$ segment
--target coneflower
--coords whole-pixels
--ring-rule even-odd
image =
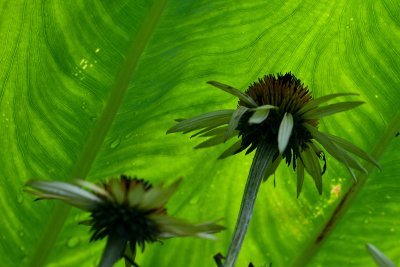
[[[318,126],[320,118],[355,108],[364,103],[360,101],[343,102],[331,104],[325,104],[329,101],[338,97],[357,95],[352,93],[342,93],[327,95],[314,99],[306,86],[290,72],[284,75],[267,75],[253,84],[244,92],[227,85],[212,80],[208,83],[237,97],[239,101],[236,109],[222,110],[207,113],[188,119],[178,119],[176,125],[169,129],[166,133],[181,132],[186,133],[197,131],[193,136],[208,139],[195,147],[200,148],[221,144],[234,137],[238,139],[219,157],[224,158],[246,150],[246,154],[256,150],[252,165],[247,182],[238,220],[225,265],[229,267],[233,266],[245,235],[261,180],[267,180],[270,175],[274,173],[282,160],[297,172],[297,196],[301,193],[304,177],[304,171],[308,172],[313,179],[319,193],[322,194],[322,176],[326,169],[326,161],[324,149],[347,168],[354,180],[356,180],[355,170],[368,173],[355,157],[363,159],[379,167],[378,162],[362,150],[348,141],[339,137],[319,131]],[[323,161],[322,167],[319,160]]]
[[[143,251],[146,243],[150,243],[172,237],[194,236],[205,238],[214,239],[213,233],[219,232],[225,228],[213,222],[208,222],[200,224],[192,224],[180,219],[169,216],[165,206],[167,202],[177,189],[181,180],[178,180],[168,187],[158,186],[152,186],[149,182],[139,179],[122,175],[118,178],[111,178],[106,182],[99,185],[77,179],[76,184],[56,181],[44,181],[36,180],[28,181],[25,185],[36,190],[25,190],[43,199],[58,199],[86,211],[90,212],[91,218],[80,223],[91,226],[92,236],[90,242],[107,237],[107,243],[99,267],[111,266],[121,258],[125,259],[126,266],[139,266],[135,263],[136,247],[139,246]]]

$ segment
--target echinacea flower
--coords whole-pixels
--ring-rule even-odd
[[[177,189],[181,181],[181,178],[168,187],[158,186],[153,186],[148,182],[141,179],[132,178],[121,174],[120,178],[111,178],[106,182],[99,185],[78,179],[75,184],[56,181],[43,181],[37,180],[27,181],[26,186],[36,190],[25,190],[43,199],[58,199],[83,210],[90,212],[90,219],[81,223],[91,226],[92,237],[91,241],[97,240],[107,237],[107,244],[101,260],[100,267],[111,266],[120,258],[124,258],[126,266],[139,266],[135,263],[136,245],[144,251],[145,243],[150,243],[167,238],[175,237],[194,236],[211,239],[215,238],[212,234],[220,231],[225,228],[212,222],[200,224],[192,224],[180,219],[169,216],[165,206],[167,202]]]
[[[320,194],[322,193],[322,176],[326,168],[326,160],[322,147],[337,160],[343,163],[354,179],[357,179],[353,170],[357,170],[367,174],[367,170],[356,160],[355,156],[368,161],[379,167],[379,163],[365,152],[348,141],[339,137],[318,131],[319,120],[324,117],[351,109],[364,103],[360,101],[343,102],[321,106],[334,98],[358,94],[346,93],[331,94],[314,99],[307,87],[290,72],[283,75],[267,75],[251,85],[244,93],[228,85],[213,81],[208,83],[239,98],[238,107],[234,109],[216,111],[204,114],[188,119],[179,119],[177,124],[169,129],[167,133],[180,132],[186,133],[197,131],[193,136],[209,138],[195,147],[202,148],[221,144],[236,136],[240,139],[233,143],[219,158],[224,158],[240,152],[247,149],[246,155],[259,147],[262,142],[271,145],[273,150],[273,160],[269,162],[264,175],[264,181],[276,170],[283,158],[288,166],[292,165],[293,169],[297,171],[297,194],[299,195],[302,188],[305,170],[311,175]],[[320,164],[320,159],[325,162],[322,168]]]
[[[188,119],[178,119],[176,125],[169,129],[166,133],[181,132],[186,133],[197,131],[193,136],[209,138],[195,148],[201,148],[221,144],[234,137],[239,138],[219,158],[224,158],[240,152],[247,149],[246,154],[256,150],[247,181],[234,233],[225,260],[224,267],[233,267],[241,248],[252,214],[257,194],[262,180],[266,181],[270,175],[274,173],[282,160],[297,172],[297,197],[302,189],[305,169],[311,176],[320,194],[322,194],[322,176],[326,169],[326,159],[322,147],[330,154],[347,168],[354,180],[357,180],[353,169],[366,173],[366,169],[356,160],[355,156],[365,160],[379,167],[378,162],[365,152],[348,141],[339,137],[318,131],[319,120],[323,117],[355,108],[363,103],[359,101],[343,102],[332,104],[325,103],[337,97],[355,95],[351,93],[342,93],[327,95],[314,99],[306,86],[290,72],[283,75],[267,75],[253,84],[244,92],[227,85],[212,80],[208,83],[239,98],[238,107],[234,109],[222,110],[211,112]],[[320,164],[320,158],[324,163],[322,168]]]

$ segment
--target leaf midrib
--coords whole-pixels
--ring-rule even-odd
[[[129,85],[130,81],[142,54],[151,37],[165,7],[168,0],[156,0],[153,4],[143,22],[136,35],[132,39],[130,47],[127,53],[126,60],[118,73],[103,111],[92,130],[91,134],[83,148],[82,152],[77,161],[69,178],[71,180],[77,177],[84,179],[88,174],[104,141],[107,134],[111,127],[118,110],[122,102]],[[62,204],[57,204],[54,208],[47,225],[37,245],[28,262],[28,266],[33,267],[39,267],[44,266],[70,211],[70,207]]]

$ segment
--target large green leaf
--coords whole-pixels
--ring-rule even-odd
[[[315,190],[311,177],[306,177],[301,197],[296,199],[296,174],[282,165],[276,173],[276,189],[271,179],[261,187],[253,218],[237,266],[247,266],[250,261],[256,266],[343,266],[375,266],[365,247],[365,242],[376,244],[396,265],[400,263],[399,193],[400,165],[399,140],[393,137],[400,120],[396,116],[400,94],[400,4],[397,0],[357,1],[294,1],[206,1],[83,1],[2,0],[0,7],[0,36],[2,44],[0,55],[0,154],[0,202],[2,217],[0,225],[0,257],[2,266],[56,266],[96,266],[105,242],[89,243],[88,227],[76,224],[86,215],[53,202],[33,202],[31,197],[22,192],[23,183],[30,178],[66,180],[79,177],[94,181],[123,173],[140,176],[154,182],[171,181],[182,175],[185,179],[179,191],[169,204],[169,213],[194,222],[223,217],[228,230],[219,235],[220,241],[196,239],[173,239],[151,245],[137,259],[144,266],[215,266],[211,257],[218,252],[226,252],[233,229],[252,156],[240,154],[221,161],[215,160],[227,146],[198,150],[192,149],[198,142],[183,135],[165,135],[165,131],[173,125],[173,120],[219,109],[233,109],[238,102],[231,96],[206,84],[207,80],[216,80],[243,90],[263,74],[291,71],[305,83],[317,97],[325,94],[353,92],[362,95],[357,99],[368,103],[352,111],[323,119],[319,128],[344,138],[381,157],[382,171],[373,170],[366,182],[355,187],[357,192],[340,204],[354,183],[345,169],[329,157],[322,196]]]

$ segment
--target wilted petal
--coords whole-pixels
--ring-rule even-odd
[[[280,153],[275,160],[273,162],[269,163],[264,174],[263,179],[264,183],[272,174],[274,174],[280,163],[282,159],[282,155]]]
[[[234,111],[235,110],[221,110],[207,113],[188,119],[179,122],[174,126],[167,131],[167,133],[180,132],[188,132],[204,128],[213,127],[215,128],[224,124],[228,124],[231,117]]]
[[[94,194],[83,189],[76,185],[64,182],[48,181],[30,180],[25,185],[41,192],[36,192],[28,191],[34,194],[44,198],[52,198],[61,200],[84,210],[88,210],[92,207],[97,203],[101,203],[103,200]]]
[[[367,161],[373,164],[380,169],[381,169],[381,167],[379,163],[367,153],[350,142],[340,137],[325,133],[332,141],[341,147],[349,152],[354,154]]]
[[[249,124],[259,124],[263,122],[264,120],[268,118],[269,113],[271,109],[275,109],[277,108],[276,106],[268,105],[264,105],[250,110],[255,111],[251,117],[249,119]]]
[[[201,130],[190,136],[190,138],[192,138],[200,135],[201,137],[204,134],[208,133],[208,132],[222,128],[224,127],[214,126],[210,126],[212,127],[208,127]],[[186,131],[188,132],[182,132],[185,134],[191,131]]]
[[[163,206],[175,192],[180,184],[182,180],[183,179],[179,179],[176,181],[168,187],[164,188],[160,186],[156,186],[151,188],[147,191],[145,192],[141,201],[139,205],[137,206],[141,209],[146,210],[150,210],[159,208]]]
[[[292,114],[286,112],[281,122],[278,133],[278,148],[280,153],[283,153],[287,146],[293,129],[293,118]]]
[[[366,174],[368,174],[368,172],[362,164],[350,155],[344,150],[340,147],[338,145],[338,149],[340,156],[339,156],[332,154],[332,156],[333,156],[340,161],[345,162],[352,168],[362,172]]]
[[[349,110],[355,108],[366,102],[359,101],[355,101],[353,102],[345,102],[333,104],[321,107],[319,107],[308,112],[304,113],[302,117],[305,119],[317,119],[337,113]]]
[[[136,255],[136,244],[132,244],[132,242],[128,242],[127,246],[126,244],[125,255],[128,258],[125,258],[125,267],[130,267],[135,265],[130,264],[133,263],[135,261]],[[128,260],[129,258],[129,262]],[[137,265],[135,266],[137,267]]]
[[[192,224],[180,219],[164,216],[160,216],[152,215],[151,219],[157,223],[161,232],[160,236],[164,238],[176,237],[193,236],[202,237],[200,238],[216,239],[212,234],[221,231],[225,229],[225,227],[218,225],[214,222],[209,222],[201,224]]]
[[[313,136],[328,152],[330,154],[336,159],[340,161],[345,164],[346,167],[349,171],[355,181],[357,180],[355,175],[353,171],[350,169],[353,168],[359,170],[367,174],[367,172],[365,168],[357,161],[349,155],[346,151],[339,147],[331,141],[331,140],[327,135],[323,133],[318,131],[315,127],[305,124],[305,126],[310,132]]]
[[[121,204],[125,201],[127,192],[126,193],[126,188],[124,183],[121,180],[117,179],[111,179],[108,184],[109,188],[109,190],[117,203],[120,204]]]
[[[250,124],[257,124],[261,123],[268,117],[269,113],[269,109],[261,109],[263,110],[259,110],[255,111],[249,119],[248,122]]]
[[[307,171],[312,177],[318,190],[319,194],[322,194],[322,175],[321,168],[319,163],[319,159],[315,153],[311,148],[308,148],[303,151],[301,155],[301,159],[304,164],[304,166]]]
[[[120,259],[124,252],[129,237],[125,237],[120,235],[114,234],[115,235],[110,235],[107,237],[107,241],[106,246],[103,252],[99,265],[99,267],[108,267],[112,266]]]
[[[241,147],[241,145],[242,141],[240,140],[236,142],[232,145],[220,155],[218,159],[223,159],[236,153]]]
[[[200,148],[204,148],[214,146],[225,142],[226,140],[224,135],[219,135],[221,136],[215,136],[211,138],[210,138],[205,141],[201,143],[194,147],[197,149]]]
[[[243,106],[239,106],[237,110],[233,113],[229,122],[228,128],[225,135],[225,140],[227,140],[231,137],[232,137],[235,130],[238,125],[241,118],[246,112],[249,109]]]
[[[131,183],[128,194],[128,202],[130,207],[135,207],[139,205],[143,198],[145,191],[143,184],[139,183]]]
[[[210,129],[206,131],[204,131],[198,136],[201,137],[207,137],[221,135],[225,134],[228,128],[228,126],[220,126],[222,127],[214,128]],[[193,137],[192,135],[191,137]]]
[[[163,195],[163,188],[156,186],[157,187],[153,187],[147,191],[146,191],[141,200],[138,206],[139,209],[144,210],[149,210],[159,208],[163,205],[158,203],[162,202],[164,203],[168,200],[163,198],[161,202],[160,200]]]
[[[308,111],[317,107],[321,104],[326,102],[337,97],[345,96],[349,96],[351,95],[356,96],[360,94],[352,93],[336,93],[338,94],[333,94],[327,95],[314,99],[313,99],[305,104],[298,112],[300,114],[302,114]]]
[[[239,90],[228,85],[223,84],[219,82],[213,81],[208,81],[207,83],[216,87],[237,97],[241,100],[247,104],[252,107],[256,107],[257,105],[252,98],[245,94]]]
[[[83,180],[78,179],[77,181],[76,179],[76,183],[81,186],[91,190],[92,192],[96,194],[104,197],[108,199],[108,200],[112,200],[112,198],[111,196],[104,188],[90,182]]]
[[[298,160],[297,163],[297,196],[298,198],[302,190],[304,179],[304,166],[301,160]]]

